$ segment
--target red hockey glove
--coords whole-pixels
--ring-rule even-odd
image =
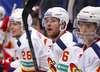
[[[5,19],[3,21],[3,23],[0,29],[1,29],[5,32],[8,25],[9,20],[9,16],[5,17]],[[9,31],[9,30],[8,29],[8,31]]]

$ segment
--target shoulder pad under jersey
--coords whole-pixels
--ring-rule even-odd
[[[92,47],[95,52],[100,59],[100,47],[96,44],[95,43]]]

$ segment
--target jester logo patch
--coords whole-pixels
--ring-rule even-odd
[[[58,72],[57,71],[54,65],[55,65],[55,61],[54,61],[50,58],[48,58],[49,68],[50,66],[50,71],[54,72]]]
[[[72,63],[71,62],[70,67],[71,72],[83,72],[79,69],[78,69],[76,65]]]
[[[100,64],[98,68],[96,71],[96,72],[100,72]]]

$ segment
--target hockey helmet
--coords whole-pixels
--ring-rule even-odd
[[[77,16],[76,22],[74,22],[74,28],[79,28],[79,21],[83,21],[83,22],[91,22],[92,23],[95,24],[96,27],[96,30],[94,32],[91,32],[89,34],[94,34],[95,35],[90,37],[93,40],[93,42],[100,36],[100,7],[92,7],[92,6],[88,6],[83,8],[78,14]],[[81,39],[80,31],[79,32],[77,32],[74,30],[74,33],[77,36],[77,38],[80,38]],[[87,42],[84,42],[86,43],[89,42],[86,40]],[[88,33],[84,33],[84,35]],[[86,36],[83,37],[86,38]],[[77,31],[79,31],[77,30]],[[82,34],[82,33],[81,33]],[[99,33],[99,34],[98,34]],[[77,34],[77,35],[76,34]],[[82,40],[81,40],[82,41]]]
[[[0,6],[0,14],[2,14],[1,20],[2,19],[3,19],[5,15],[6,12],[5,11],[4,7]]]
[[[60,21],[60,25],[62,25],[65,20],[66,25],[64,29],[65,31],[66,29],[69,21],[69,17],[68,13],[64,8],[60,7],[53,7],[49,9],[45,12],[43,20],[43,23],[42,23],[45,28],[45,23],[46,25],[45,20],[45,18],[50,17],[55,17],[59,19]],[[61,32],[61,29],[60,30]]]
[[[17,8],[12,14],[10,17],[10,21],[20,22],[21,23],[21,27],[23,27],[23,23],[22,16],[23,9],[21,8]],[[28,21],[27,21],[29,26],[31,26],[32,22],[32,18],[30,14],[28,17]]]

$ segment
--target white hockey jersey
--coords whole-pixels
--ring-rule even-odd
[[[78,62],[82,55],[85,49],[84,49],[85,48],[83,44],[77,43],[77,44],[75,44],[73,47],[66,48],[64,51],[60,59],[58,65],[57,65],[57,72],[70,72],[70,68],[69,67],[70,67],[70,64],[71,62]],[[84,48],[83,47],[84,47]]]
[[[66,48],[65,51],[64,51],[62,56],[57,66],[57,72],[77,72],[75,71],[81,72],[99,72],[100,68],[99,69],[100,64],[100,60],[97,55],[99,55],[100,57],[100,51],[99,53],[100,46],[100,42],[99,41],[99,46],[97,45],[93,45],[92,47],[94,47],[95,51],[92,49],[94,48],[90,48],[86,49],[86,45],[78,43],[76,44],[71,48]],[[95,53],[96,50],[98,54]],[[96,67],[98,71],[95,70]],[[96,43],[98,44],[98,42]],[[92,57],[93,55],[93,59]],[[91,70],[93,69],[93,71]],[[94,67],[94,70],[93,68]]]
[[[20,40],[16,40],[16,49],[17,47],[16,51],[17,49],[17,54],[20,61],[21,65],[18,69],[15,70],[15,72],[23,72],[24,71],[28,72],[33,71],[34,72],[35,70],[34,63],[33,62],[31,53],[27,39],[26,33],[25,33],[18,39]],[[30,28],[30,30],[31,40],[33,45],[36,58],[36,60],[40,70],[44,71],[48,71],[49,65],[48,67],[47,56],[47,49],[45,49],[45,48],[42,41],[42,36],[38,35],[36,30],[32,28]],[[20,70],[21,68],[21,71]]]
[[[75,63],[71,63],[70,66],[71,72],[77,72],[75,71],[84,72],[100,72],[100,38],[97,42],[90,47],[86,49],[79,61],[80,62]]]
[[[49,39],[48,39],[46,43],[46,47],[48,48],[48,61],[50,69],[48,70],[51,71],[56,72],[57,71],[56,67],[63,52],[63,50],[65,50],[67,48],[71,47],[76,44],[77,41],[73,34],[69,33],[71,32],[65,31],[64,33],[57,41],[53,43],[53,41]]]
[[[30,32],[33,32],[34,36],[36,36],[40,38],[43,43],[44,46],[46,46],[46,42],[48,38],[46,37],[42,34],[33,28],[31,27],[29,27]]]

